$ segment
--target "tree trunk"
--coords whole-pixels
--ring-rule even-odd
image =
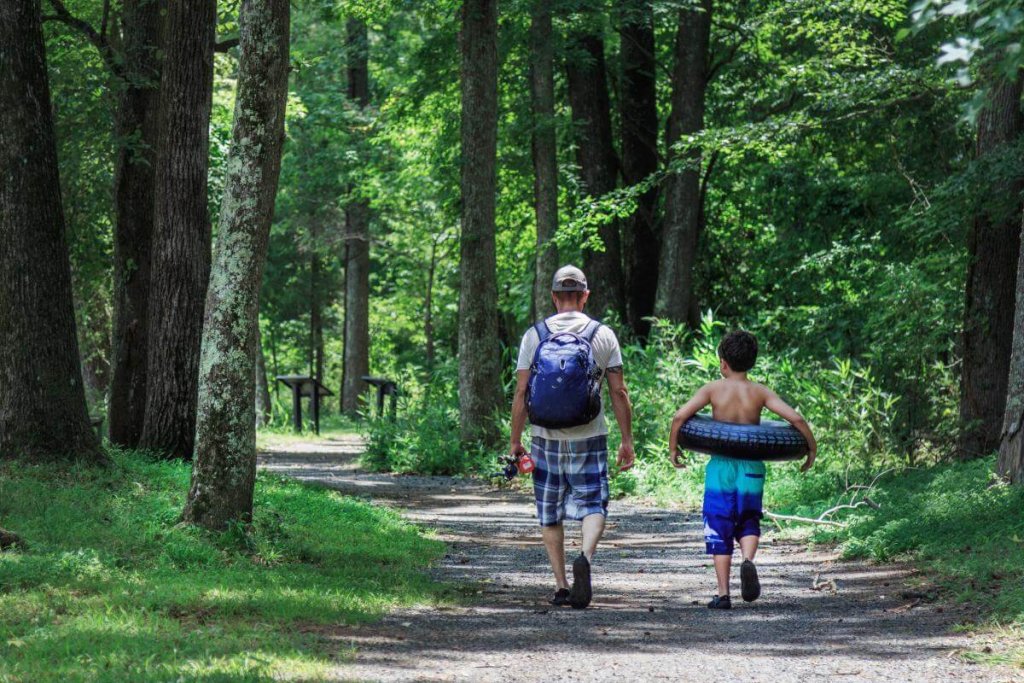
[[[317,251],[320,237],[317,231],[313,233],[313,252],[310,262],[310,365],[309,369],[310,375],[319,381],[322,381],[324,369],[324,356],[323,323],[322,317],[323,305],[321,295],[321,260]]]
[[[961,433],[958,446],[961,457],[967,459],[988,455],[998,447],[1004,416],[1013,332],[1014,289],[1018,256],[1020,249],[1020,204],[1018,199],[1011,214],[996,215],[984,210],[975,216],[968,238],[969,265],[967,274],[960,401]],[[1016,141],[1024,130],[1024,117],[1021,110],[1022,78],[1011,82],[1000,80],[993,84],[989,101],[978,116],[977,158],[1000,152]],[[1024,187],[1024,178],[995,183],[991,190],[994,197],[1019,197]]]
[[[495,226],[497,116],[497,0],[464,0],[462,7],[461,56],[461,179],[462,214],[460,249],[459,360],[460,435],[464,442],[479,441],[495,445],[500,433],[493,417],[501,402],[499,348],[497,334],[497,304]]]
[[[266,257],[280,168],[288,84],[289,52],[289,0],[243,0],[240,11],[240,58],[234,123],[218,229],[217,248],[207,301],[202,350],[197,426],[197,456],[183,519],[210,529],[223,529],[231,523],[251,521],[256,467],[253,371],[255,344],[258,332],[258,297]]]
[[[583,191],[589,196],[597,198],[615,190],[618,164],[613,143],[603,39],[598,35],[583,32],[569,40],[572,47],[566,59],[568,86],[577,151],[577,160],[581,170]],[[625,313],[619,225],[615,220],[604,223],[598,230],[603,245],[603,251],[587,250],[584,255],[584,267],[592,293],[589,300],[592,313],[601,319],[614,311],[624,321]]]
[[[361,377],[369,374],[369,320],[370,210],[367,201],[358,198],[346,208],[345,271],[345,331],[342,397],[342,409],[347,414],[355,416],[360,409],[360,398],[366,386]],[[349,19],[346,26],[348,54],[348,97],[360,107],[366,107],[369,103],[368,58],[367,29],[363,20]]]
[[[533,317],[545,317],[552,309],[550,281],[559,266],[557,248],[553,241],[558,229],[558,176],[554,102],[554,49],[552,33],[552,10],[547,0],[534,0],[530,34],[530,77],[533,120],[532,153],[534,172],[534,190],[537,245],[533,294]]]
[[[668,124],[667,139],[670,161],[686,163],[685,170],[673,173],[668,177],[665,187],[665,212],[655,308],[656,316],[684,323],[694,303],[693,273],[701,222],[701,152],[692,148],[680,158],[671,152],[671,148],[685,136],[699,132],[703,127],[712,5],[711,0],[701,0],[701,4],[680,9],[675,51],[676,61],[672,79],[672,107]]]
[[[257,325],[257,332],[255,362],[255,384],[256,394],[255,401],[256,421],[257,427],[268,425],[272,417],[272,406],[267,375],[266,362],[259,325]]]
[[[0,458],[79,458],[97,463],[106,460],[88,419],[73,309],[69,255],[66,240],[51,103],[38,0],[8,0],[0,4],[0,178],[0,386]]]
[[[198,0],[189,3],[169,2],[167,18],[165,57],[162,74],[159,153],[157,157],[149,330],[146,412],[140,446],[174,457],[192,458],[195,433],[196,400],[204,301],[210,270],[210,227],[207,192],[210,112],[212,95],[214,43],[217,18],[215,0]]]
[[[620,7],[621,26],[620,31],[622,75],[621,82],[620,115],[623,181],[627,185],[636,185],[658,170],[658,118],[657,113],[655,48],[652,0],[624,0]],[[653,316],[660,255],[660,237],[656,232],[657,188],[653,187],[639,197],[636,212],[627,219],[624,231],[624,259],[627,269],[627,307],[630,327],[638,337],[646,337],[651,324],[643,319]]]
[[[1018,260],[1015,297],[1016,303],[1012,348],[1008,379],[1005,410],[997,463],[997,471],[1013,483],[1019,485],[1024,484],[1024,249],[1020,249]]]
[[[433,372],[435,359],[435,339],[433,315],[433,292],[436,274],[437,258],[437,239],[436,236],[431,245],[424,302],[424,327],[426,367],[428,372]]]
[[[148,352],[148,319],[151,249],[154,208],[154,174],[158,129],[158,112],[164,2],[160,0],[124,0],[122,7],[122,41],[125,72],[115,120],[115,138],[118,142],[114,176],[114,219],[113,299],[114,317],[111,360],[112,372],[109,397],[109,436],[112,443],[129,448],[138,446],[144,422]]]

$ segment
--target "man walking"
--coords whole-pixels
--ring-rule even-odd
[[[600,397],[601,382],[606,378],[612,405],[622,438],[617,460],[621,471],[632,467],[635,457],[632,437],[631,406],[624,380],[620,347],[613,330],[582,313],[590,293],[584,273],[574,266],[564,266],[557,271],[552,281],[552,297],[557,313],[530,328],[522,338],[517,367],[517,385],[512,406],[511,453],[517,458],[525,452],[521,439],[528,416],[531,423],[534,493],[544,544],[555,576],[556,591],[551,604],[583,609],[592,601],[591,564],[604,529],[608,503],[607,426]],[[573,561],[573,583],[571,589],[566,579],[563,520],[568,518],[582,521],[582,553]]]

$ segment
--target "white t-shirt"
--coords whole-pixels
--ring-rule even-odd
[[[623,366],[619,343],[615,334],[607,325],[601,325],[591,342],[594,359],[601,371],[601,380],[603,380],[607,369]],[[593,421],[581,426],[561,429],[548,429],[531,425],[531,435],[551,440],[581,440],[603,435],[608,433],[603,402],[601,412]],[[583,332],[591,318],[580,312],[567,312],[550,317],[546,321],[551,333],[569,332],[578,334]],[[539,343],[539,338],[535,328],[531,327],[523,336],[520,346],[517,366],[517,370],[529,370]]]

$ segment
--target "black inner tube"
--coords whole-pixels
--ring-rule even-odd
[[[758,425],[740,424],[717,421],[705,414],[697,414],[681,426],[679,433],[679,445],[687,450],[708,454],[746,460],[777,461],[800,459],[809,452],[809,446],[803,435],[789,423],[773,420],[764,420]]]

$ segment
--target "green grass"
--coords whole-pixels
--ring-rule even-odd
[[[344,415],[325,410],[321,415],[319,436],[314,433],[313,425],[307,413],[307,406],[304,402],[304,424],[302,433],[295,433],[290,415],[282,413],[276,414],[274,419],[271,423],[260,428],[257,434],[257,444],[259,448],[264,449],[276,445],[313,442],[357,434],[364,429],[363,424]]]
[[[993,477],[993,458],[972,461],[905,471],[889,476],[882,482],[873,498],[882,508],[868,512],[856,511],[847,518],[848,526],[838,532],[817,534],[823,540],[839,540],[846,556],[870,558],[876,560],[913,559],[927,571],[936,584],[956,599],[979,601],[997,622],[1024,624],[1024,489],[1003,484]]]
[[[102,469],[0,463],[0,525],[18,533],[29,543],[25,551],[0,553],[0,681],[267,680],[282,678],[319,679],[342,653],[321,635],[333,625],[371,621],[396,605],[444,602],[449,589],[428,579],[421,570],[443,554],[443,543],[426,537],[390,510],[262,473],[256,489],[256,516],[252,529],[213,534],[177,523],[188,485],[189,469],[180,463],[153,462],[132,454],[113,453],[114,467]]]

